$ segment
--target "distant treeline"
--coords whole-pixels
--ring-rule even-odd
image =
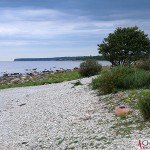
[[[16,61],[79,61],[79,60],[83,61],[89,59],[104,60],[104,57],[102,56],[78,56],[76,57],[61,57],[47,58],[18,58],[13,60]]]

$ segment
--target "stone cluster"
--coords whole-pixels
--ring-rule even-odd
[[[0,77],[0,84],[17,84],[26,82],[31,81],[38,79],[41,79],[45,77],[46,75],[51,74],[61,73],[65,72],[69,72],[80,69],[76,67],[73,69],[66,69],[66,70],[62,68],[61,68],[58,70],[50,71],[52,70],[48,70],[44,69],[46,70],[39,72],[35,70],[37,69],[32,69],[32,71],[27,73],[21,74],[23,73],[4,73],[3,76]]]

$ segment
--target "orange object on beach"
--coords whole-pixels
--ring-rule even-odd
[[[116,107],[115,112],[116,115],[121,117],[122,116],[127,116],[131,111],[131,109],[127,107],[123,106],[118,106],[120,107]]]

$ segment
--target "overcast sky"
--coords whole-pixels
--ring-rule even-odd
[[[47,57],[66,56],[98,55],[97,46],[109,33],[114,31],[118,27],[128,27],[137,25],[140,29],[145,31],[145,33],[150,35],[150,0],[0,0],[0,60],[12,60],[15,58]]]

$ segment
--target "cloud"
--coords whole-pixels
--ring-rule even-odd
[[[85,55],[89,53],[94,49],[96,54],[96,45],[104,39],[109,33],[114,31],[118,27],[138,26],[148,34],[150,33],[149,23],[150,25],[150,19],[146,17],[146,18],[138,17],[139,13],[133,12],[130,14],[123,12],[115,12],[111,13],[107,16],[100,14],[98,18],[94,18],[92,14],[88,15],[86,13],[82,13],[82,11],[75,10],[70,13],[67,11],[58,10],[54,9],[44,9],[40,8],[36,9],[30,8],[18,8],[14,9],[10,8],[0,8],[0,48],[2,49],[8,47],[15,50],[16,49],[21,52],[33,49],[34,50],[38,49],[38,52],[34,52],[41,54],[43,49],[47,49],[54,53],[53,49],[61,51],[62,49],[61,55],[66,53],[75,55],[76,51],[74,50],[77,49],[82,50],[81,54],[85,53]],[[64,50],[66,49],[70,49],[70,52]],[[145,14],[145,12],[142,13]]]
[[[90,20],[89,16],[83,16],[72,14],[68,14],[57,10],[47,9],[35,9],[37,10],[31,9],[11,9],[5,10],[7,9],[1,9],[0,12],[2,17],[0,19],[0,35],[1,37],[13,35],[11,36],[18,36],[24,38],[31,38],[31,37],[35,38],[39,37],[40,38],[53,38],[56,36],[70,34],[77,34],[81,33],[82,34],[95,33],[99,31],[105,33],[103,32],[109,31],[120,24],[124,24],[124,23],[129,21],[125,19],[124,20],[120,20],[100,21]]]
[[[0,40],[0,46],[18,46],[27,45],[30,44],[26,41],[10,40]]]
[[[50,9],[24,9],[18,8],[20,9],[1,9],[0,11],[1,15],[0,22],[0,37],[5,37],[9,36],[23,38],[34,38],[32,39],[41,38],[52,38],[57,37],[61,35],[73,34],[75,35],[80,33],[81,34],[91,34],[91,33],[95,34],[99,32],[102,34],[108,33],[110,31],[114,30],[116,27],[121,26],[125,26],[136,25],[142,22],[140,21],[142,20],[132,20],[127,18],[116,20],[118,19],[111,19],[106,21],[96,20],[91,20],[90,16],[82,16],[74,14],[71,14],[65,13],[61,11]],[[145,25],[148,24],[144,21],[141,23]],[[113,17],[116,14],[112,14]]]

